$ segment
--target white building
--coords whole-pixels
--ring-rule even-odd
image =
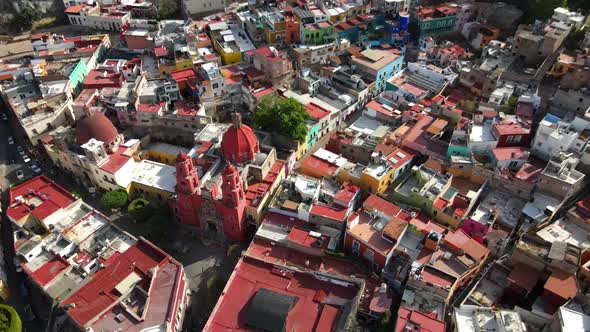
[[[532,154],[543,160],[548,160],[560,152],[575,151],[573,152],[582,153],[586,146],[587,140],[580,136],[580,132],[588,128],[586,125],[590,123],[580,118],[576,118],[570,123],[564,122],[558,117],[548,113],[540,123],[532,143]]]
[[[553,15],[551,19],[555,21],[558,21],[570,24],[575,28],[573,29],[579,29],[584,23],[585,17],[582,13],[570,11],[565,8],[559,7],[554,9]]]
[[[122,7],[109,8],[106,12],[101,11],[100,5],[90,6],[92,5],[77,5],[70,7],[65,10],[65,13],[68,17],[70,24],[84,26],[98,30],[113,31],[121,31],[124,25],[130,22],[131,16],[131,12]]]
[[[182,11],[186,16],[203,14],[216,12],[220,11],[224,11],[225,7],[225,0],[182,0]]]
[[[470,305],[462,305],[455,309],[452,318],[455,332],[477,332],[484,331],[507,332],[525,332],[526,330],[518,312],[509,310],[495,310],[489,307],[482,307]]]

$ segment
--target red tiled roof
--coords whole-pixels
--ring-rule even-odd
[[[413,159],[414,155],[414,153],[409,151],[408,149],[398,148],[387,156],[386,160],[387,158],[388,163],[394,167],[401,167],[409,161]],[[392,158],[398,162],[394,163],[393,164]]]
[[[119,73],[97,70],[91,70],[85,79],[83,83],[85,88],[93,88],[116,87],[121,87],[123,80],[123,74]]]
[[[166,103],[164,100],[163,102],[152,104],[139,104],[137,107],[137,112],[154,113],[159,112],[163,107]]]
[[[394,116],[393,111],[385,107],[384,106],[383,104],[375,100],[371,100],[366,106],[366,107],[371,109],[377,112],[387,116]]]
[[[338,166],[317,157],[313,155],[309,155],[302,160],[302,167],[306,167],[310,169],[321,172],[321,176],[331,177],[335,175],[338,169]]]
[[[123,296],[115,288],[132,273],[136,273],[141,279],[140,285],[146,281],[149,286],[150,282],[152,286],[145,290],[150,292],[149,301],[146,305],[146,325],[154,325],[153,316],[157,315],[162,320],[156,324],[162,324],[167,318],[169,312],[173,312],[170,307],[175,299],[173,293],[180,286],[178,273],[182,273],[182,266],[161,250],[150,243],[140,238],[137,243],[111,261],[105,262],[105,268],[99,270],[93,275],[91,280],[70,297],[64,301],[62,305],[75,304],[75,307],[69,309],[68,314],[77,324],[85,328],[92,326],[96,323],[108,325],[110,322],[100,322],[104,314],[113,315],[113,305]],[[120,324],[141,325],[134,328],[142,327],[143,321],[139,323],[134,320]],[[150,278],[150,270],[157,266],[161,268]],[[165,270],[171,268],[170,263],[177,268],[167,271]],[[162,282],[168,284],[163,286]],[[116,326],[120,326],[118,321]]]
[[[332,219],[338,221],[344,221],[346,215],[347,209],[342,207],[333,206],[329,206],[322,204],[315,204],[311,207],[310,214],[319,216]]]
[[[286,317],[284,330],[289,331],[311,331],[320,325],[322,331],[332,331],[341,317],[341,307],[328,304],[328,299],[337,298],[350,301],[358,294],[359,290],[358,286],[342,286],[320,280],[306,273],[281,270],[274,265],[252,257],[244,256],[238,263],[227,284],[204,329],[208,331],[251,331],[252,327],[246,325],[246,311],[251,300],[259,290],[263,289],[298,298],[296,302]]]
[[[590,222],[590,197],[586,197],[576,202],[575,209],[575,213],[576,213],[578,217],[587,222]]]
[[[501,147],[499,148],[494,148],[492,151],[493,157],[494,155],[495,160],[500,161],[522,159],[527,157],[526,153],[528,150],[528,148],[522,147]]]
[[[383,234],[387,235],[390,238],[396,241],[398,241],[400,237],[404,231],[407,227],[408,223],[405,221],[397,217],[393,217],[383,229]]]
[[[419,97],[424,95],[425,93],[426,95],[426,90],[424,90],[415,85],[414,85],[410,83],[404,83],[403,85],[402,83],[401,89],[405,90],[413,94],[414,96]]]
[[[380,285],[380,281],[372,276],[371,272],[364,269],[361,265],[357,264],[353,261],[332,258],[324,256],[317,256],[294,250],[282,245],[276,245],[267,240],[255,238],[251,243],[247,251],[247,254],[264,260],[274,264],[290,266],[297,266],[306,270],[310,270],[338,275],[346,277],[354,275],[358,278],[363,279],[366,283],[365,290],[366,294],[361,300],[359,306],[359,311],[368,313],[370,301],[373,295],[373,290]]]
[[[461,229],[454,231],[449,231],[444,237],[445,244],[447,245],[456,251],[462,250],[464,253],[477,261],[480,261],[486,257],[490,250],[470,237]]]
[[[80,4],[82,5],[77,5],[66,8],[64,12],[66,13],[64,14],[79,14],[85,7],[89,7],[89,6],[85,4]]]
[[[317,119],[315,120],[320,120],[330,115],[330,112],[319,106],[313,103],[305,104],[305,108],[307,112],[311,117]]]
[[[103,170],[109,173],[114,174],[122,167],[132,158],[129,154],[126,148],[120,147],[117,152],[110,155],[106,163],[103,164],[99,167]]]
[[[422,280],[426,282],[437,286],[441,288],[446,288],[451,287],[457,279],[453,277],[433,268],[425,266],[421,273]]]
[[[415,332],[446,332],[446,323],[431,317],[428,315],[419,311],[411,310],[401,307],[398,313],[398,318],[396,326],[395,332],[404,332],[408,331],[406,327],[410,327],[410,331]]]
[[[65,259],[58,255],[57,255],[48,261],[35,271],[31,271],[30,275],[32,279],[42,287],[43,287],[53,280],[54,278],[60,274],[71,265]]]
[[[257,99],[258,99],[271,94],[275,92],[275,91],[274,87],[267,87],[269,88],[260,89],[256,90],[253,94],[253,96]]]
[[[275,54],[271,49],[269,46],[264,46],[256,49],[252,50],[246,52],[246,55],[250,56],[254,54],[257,54],[273,61],[277,60],[281,60],[283,58],[281,57],[284,53],[284,51],[277,51],[276,56]]]
[[[347,182],[344,182],[342,185],[343,188],[336,192],[334,196],[334,202],[336,203],[340,203],[347,204],[346,208],[351,201],[355,196],[356,196],[360,189],[357,186]]]
[[[60,209],[68,207],[72,203],[77,200],[72,194],[44,176],[40,176],[32,179],[10,189],[9,196],[10,205],[7,210],[7,215],[11,218],[17,221],[30,214],[35,215],[38,219],[43,220]],[[19,196],[23,197],[25,203],[20,203],[15,200]],[[33,206],[30,202],[33,198],[40,201]]]
[[[551,275],[548,279],[544,286],[544,289],[564,299],[569,299],[574,297],[579,293],[579,288],[576,277],[572,274],[568,274],[559,270],[554,270]]]
[[[372,193],[363,203],[363,207],[367,210],[371,211],[372,210],[381,212],[391,218],[395,216],[400,212],[401,208],[395,204],[388,201]]]
[[[445,208],[449,203],[449,201],[444,198],[440,197],[434,202],[433,207],[436,209],[441,210]]]
[[[494,128],[497,133],[502,136],[509,135],[519,135],[526,134],[530,133],[530,128],[525,128],[522,124],[513,122],[504,122],[506,123],[496,124],[495,123]]]
[[[158,57],[162,57],[167,55],[168,54],[168,50],[163,46],[159,46],[154,49],[154,51],[156,56]]]
[[[441,234],[443,233],[445,229],[437,224],[429,220],[428,222],[424,222],[424,221],[417,218],[412,218],[410,222],[410,224],[416,227],[424,233],[427,234],[433,231],[438,233]]]
[[[197,77],[197,73],[195,69],[193,68],[182,69],[184,70],[175,71],[170,73],[171,77],[178,83],[181,82]]]
[[[302,228],[296,227],[292,227],[287,238],[290,242],[296,243],[303,246],[311,248],[326,249],[329,243],[329,238],[323,235],[316,237],[311,235],[309,230],[306,230]],[[318,246],[318,241],[321,243]]]

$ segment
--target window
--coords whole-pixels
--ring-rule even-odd
[[[214,83],[213,86],[214,89],[217,89],[219,85],[217,84],[219,83]]]
[[[358,257],[360,248],[360,243],[354,240],[353,241],[353,247],[352,249],[353,255],[357,255]]]

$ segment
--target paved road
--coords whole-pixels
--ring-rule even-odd
[[[26,165],[16,149],[17,146],[25,147],[25,145],[19,142],[19,138],[15,136],[14,131],[11,125],[11,119],[5,121],[0,118],[0,188],[8,188],[11,183],[16,183],[18,181],[16,174],[16,170],[22,170],[26,178],[34,175],[31,169]],[[2,105],[0,108],[0,115],[9,113]],[[11,145],[8,144],[8,138],[13,137],[15,143]]]
[[[11,222],[2,222],[1,234],[2,248],[4,251],[5,263],[4,265],[8,279],[7,281],[11,294],[8,303],[16,309],[23,321],[24,331],[44,331],[42,325],[37,319],[29,320],[25,319],[27,316],[24,311],[25,306],[31,305],[30,292],[25,291],[25,276],[21,273],[17,273],[13,264],[14,252],[13,234]],[[6,206],[8,202],[8,192],[9,184],[17,181],[16,171],[22,168],[26,176],[31,176],[33,172],[28,167],[23,165],[23,161],[16,149],[18,142],[13,145],[9,145],[7,141],[9,136],[14,136],[9,121],[5,121],[0,119],[0,185],[2,189],[2,206]],[[2,215],[2,221],[7,220],[6,215]],[[0,112],[4,113],[6,109],[1,109]]]

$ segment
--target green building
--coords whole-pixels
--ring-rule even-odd
[[[83,82],[88,73],[86,65],[86,59],[80,59],[74,68],[71,72],[69,76],[70,86],[72,90],[72,95],[77,95],[81,90]]]
[[[412,13],[411,24],[411,32],[413,37],[418,40],[430,36],[454,30],[456,26],[456,8],[449,5],[444,4],[437,7],[419,7]]]
[[[301,30],[301,42],[305,44],[312,44],[316,45],[320,44],[324,44],[332,42],[336,39],[336,35],[334,27],[331,23],[327,22],[318,22],[320,23],[305,24]]]

